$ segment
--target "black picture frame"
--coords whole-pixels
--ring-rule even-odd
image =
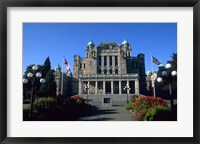
[[[149,144],[159,143],[166,144],[198,144],[200,139],[199,135],[199,115],[200,117],[199,110],[199,89],[198,87],[200,79],[199,74],[199,65],[200,57],[198,57],[200,54],[199,50],[200,46],[200,4],[199,0],[1,0],[0,5],[0,142],[9,144],[14,143],[52,143],[67,143],[71,144],[92,143],[107,143],[128,144],[132,143]],[[146,137],[137,137],[113,138],[111,137],[107,138],[103,137],[93,138],[85,138],[81,137],[71,138],[56,138],[58,137],[50,138],[38,138],[34,137],[28,138],[21,137],[19,138],[11,137],[7,137],[7,77],[10,75],[7,75],[7,7],[66,7],[64,6],[73,7],[81,7],[85,6],[92,7],[146,7],[193,7],[194,32],[194,36],[193,43],[194,41],[193,54],[193,62],[194,66],[193,73],[194,74],[193,78],[194,92],[191,96],[193,95],[193,108],[194,112],[193,125],[193,137],[188,138],[186,137],[154,137],[150,138]]]

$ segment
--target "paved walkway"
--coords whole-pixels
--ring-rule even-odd
[[[115,105],[111,107],[101,107],[103,106],[92,107],[85,116],[78,119],[78,121],[130,121],[134,120],[132,118],[132,114],[128,111],[126,110],[124,106],[121,106]]]

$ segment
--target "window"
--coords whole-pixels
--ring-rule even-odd
[[[101,65],[101,56],[99,56],[98,61],[99,61],[99,65]]]
[[[118,58],[119,57],[115,56],[115,66],[118,65]]]
[[[105,74],[107,74],[107,70],[105,68],[104,73]]]
[[[112,56],[109,57],[110,67],[112,64]]]
[[[115,74],[118,74],[118,69],[116,69],[115,72]]]
[[[112,69],[110,69],[110,74],[112,74]]]
[[[104,66],[108,65],[107,64],[107,56],[104,56]]]
[[[84,70],[85,68],[85,62],[84,64]]]
[[[99,69],[98,72],[98,74],[101,74],[101,69]]]
[[[82,63],[80,63],[80,70],[82,67]]]

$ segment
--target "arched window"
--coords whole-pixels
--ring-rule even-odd
[[[112,69],[110,69],[110,74],[112,74]]]
[[[105,68],[104,73],[105,74],[107,74],[107,70]]]
[[[101,74],[101,69],[99,69],[98,72],[98,74]]]
[[[119,57],[115,56],[115,66],[119,65],[118,64],[118,58]]]
[[[118,69],[116,69],[115,72],[115,74],[118,74]]]

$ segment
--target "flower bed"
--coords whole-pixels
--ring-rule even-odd
[[[135,97],[131,98],[131,99],[128,104],[126,104],[127,111],[128,110],[130,110],[134,112],[134,120],[141,121],[147,121],[158,120],[163,119],[163,113],[168,114],[170,111],[170,109],[166,102],[162,98],[158,97],[148,96],[138,96],[140,97]],[[162,117],[162,118],[158,118],[161,117]]]

